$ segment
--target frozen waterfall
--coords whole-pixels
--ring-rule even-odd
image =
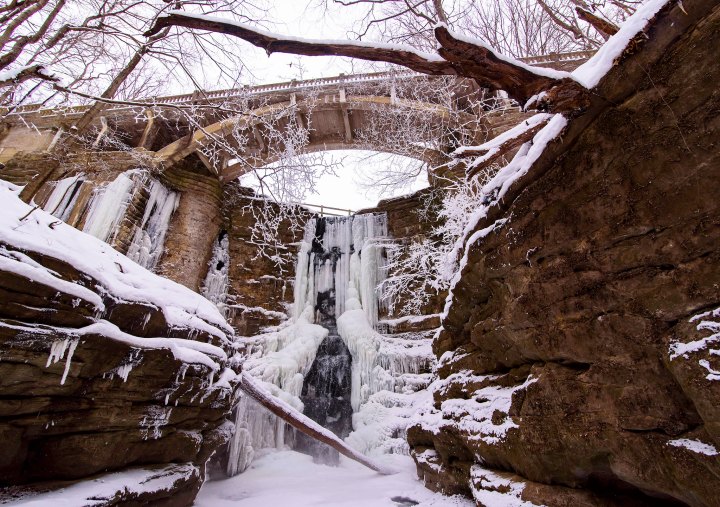
[[[373,414],[401,410],[397,397],[423,388],[427,383],[432,362],[429,337],[385,336],[378,332],[378,286],[384,277],[384,245],[387,240],[387,223],[385,214],[365,214],[346,217],[311,219],[306,225],[304,238],[299,248],[294,287],[294,302],[291,319],[272,331],[244,340],[245,358],[244,368],[275,394],[362,450],[380,449],[391,452],[406,452],[402,437],[403,425],[395,414],[390,418],[399,429],[390,431],[384,425],[379,431],[384,435],[373,439],[367,436],[384,423],[375,420]],[[300,436],[248,399],[237,407],[235,436],[231,442],[227,472],[231,475],[242,472],[250,463],[256,450],[269,447],[292,447],[329,462],[334,460],[332,455]],[[392,407],[379,406],[383,399],[392,400]],[[369,413],[363,413],[364,404],[374,406]],[[398,396],[377,396],[398,391]]]

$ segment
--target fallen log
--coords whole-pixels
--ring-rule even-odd
[[[358,462],[383,475],[391,475],[397,473],[397,471],[381,466],[362,454],[351,448],[333,433],[299,412],[291,406],[269,393],[251,376],[247,372],[242,372],[241,377],[240,388],[253,399],[275,415],[302,432],[311,437],[330,446],[346,457]]]

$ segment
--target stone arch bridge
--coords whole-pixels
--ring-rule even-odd
[[[237,184],[237,175],[275,161],[288,149],[288,134],[303,133],[296,153],[341,149],[365,149],[398,153],[439,166],[448,160],[447,154],[459,143],[479,143],[517,124],[525,114],[505,103],[501,95],[490,96],[467,80],[431,77],[405,72],[345,76],[166,97],[107,105],[91,125],[89,137],[82,143],[73,140],[72,127],[88,107],[45,108],[28,105],[5,113],[0,128],[0,178],[23,186],[21,197],[40,206],[71,225],[99,237],[144,266],[200,292],[207,273],[223,265],[229,284],[228,318],[241,334],[251,335],[261,327],[277,320],[292,296],[292,268],[280,274],[272,260],[259,256],[252,232],[256,200]],[[407,223],[408,211],[419,204],[411,198],[384,205],[392,235],[399,238],[422,233],[419,223]],[[528,63],[571,69],[590,56],[587,52],[536,58]],[[416,127],[421,136],[414,140],[390,139],[397,125]],[[281,223],[279,233],[285,245],[297,241],[301,232]],[[295,256],[290,247],[285,254]]]
[[[227,182],[250,169],[276,162],[286,148],[289,136],[277,135],[292,129],[304,131],[304,140],[295,143],[299,153],[344,149],[365,149],[402,154],[437,166],[447,161],[446,153],[460,143],[477,143],[496,135],[518,119],[502,96],[490,96],[470,80],[425,76],[410,71],[353,75],[273,84],[155,98],[107,105],[92,123],[87,141],[95,148],[105,151],[133,149],[144,151],[156,166],[168,168],[190,156],[197,156],[209,171]],[[25,106],[5,114],[0,139],[0,163],[20,152],[52,151],[86,110],[87,106],[44,108],[37,106]],[[403,111],[401,121],[418,132],[416,142],[388,142],[388,117],[394,112]],[[588,58],[591,53],[579,52],[526,59],[529,63],[570,69]]]

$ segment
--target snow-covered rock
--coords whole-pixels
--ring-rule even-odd
[[[60,505],[77,505],[81,496],[125,495],[123,501],[177,495],[189,504],[202,481],[206,460],[230,437],[232,426],[227,417],[236,398],[237,376],[229,367],[228,353],[234,340],[233,332],[211,302],[184,287],[149,272],[98,239],[60,222],[55,216],[22,202],[18,197],[19,188],[0,181],[0,295],[0,391],[3,397],[0,433],[4,442],[13,442],[0,450],[0,482],[4,485],[45,481],[84,479],[101,472],[120,471],[115,475],[82,485],[66,487],[61,496],[34,497]],[[170,463],[188,463],[182,470],[152,475]],[[124,490],[116,486],[130,476],[138,488]],[[126,468],[139,462],[151,466],[151,471],[133,471]],[[165,477],[156,489],[157,478]]]

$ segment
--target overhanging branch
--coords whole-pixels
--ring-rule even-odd
[[[283,36],[250,27],[244,24],[220,18],[173,12],[166,16],[160,17],[145,35],[149,37],[170,26],[176,26],[228,35],[240,38],[270,53],[278,52],[309,56],[341,56],[397,64],[428,75],[454,75],[474,79],[483,87],[493,90],[504,90],[513,99],[523,104],[532,96],[553,88],[571,88],[576,92],[581,92],[585,89],[562,72],[541,68],[535,68],[502,56],[481,45],[461,39],[454,35],[443,25],[435,28],[435,35],[441,47],[438,54],[424,53],[407,46],[346,41],[314,40]],[[551,102],[547,106],[558,113],[573,105],[565,101],[555,109]]]
[[[457,73],[450,63],[432,54],[424,54],[410,47],[345,41],[324,41],[282,36],[250,27],[244,24],[218,18],[173,12],[165,16],[158,18],[155,23],[144,35],[151,36],[168,26],[176,26],[219,33],[240,38],[264,50],[269,54],[278,52],[308,56],[342,56],[366,60],[391,63],[407,67],[418,72],[433,75],[456,75]]]

